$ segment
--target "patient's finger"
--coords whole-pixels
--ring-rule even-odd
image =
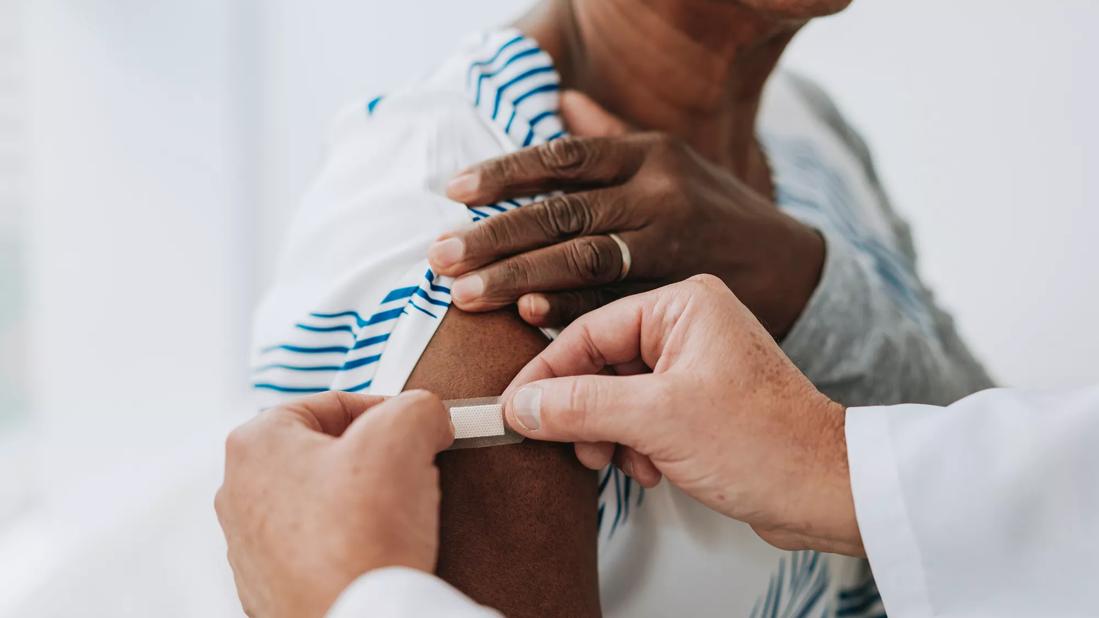
[[[429,263],[437,273],[452,276],[457,276],[504,257],[581,236],[631,229],[628,217],[632,211],[624,200],[622,190],[605,189],[596,191],[557,195],[545,200],[490,217],[476,225],[443,234],[428,250]]]
[[[654,283],[624,283],[562,292],[537,292],[523,295],[516,301],[520,317],[529,324],[539,327],[565,327],[583,315],[621,298],[653,289]]]
[[[606,285],[616,282],[621,275],[623,254],[615,240],[605,235],[578,238],[504,259],[455,280],[451,290],[451,298],[459,308],[469,311],[482,311],[494,309],[514,303],[520,296],[532,292],[558,291]],[[630,234],[624,232],[621,236],[625,243],[630,243]]]
[[[583,316],[561,332],[556,339],[519,371],[501,397],[506,402],[518,388],[534,381],[557,377],[599,373],[607,367],[631,363],[641,355],[643,317],[656,298],[656,291],[624,298]]]
[[[458,173],[447,186],[447,197],[472,206],[488,204],[508,198],[529,196],[554,191],[565,191],[618,184],[632,176],[642,164],[645,154],[640,141],[632,136],[617,138],[592,138],[566,137],[482,162]]]
[[[643,455],[631,447],[622,445],[614,453],[613,461],[621,470],[644,487],[648,489],[656,486],[663,476],[648,456]]]

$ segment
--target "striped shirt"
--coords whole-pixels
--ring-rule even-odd
[[[443,186],[454,172],[482,160],[566,135],[557,110],[559,79],[551,58],[531,39],[510,28],[473,38],[428,78],[344,111],[337,120],[327,160],[293,224],[276,282],[256,315],[253,383],[261,406],[272,406],[290,397],[333,389],[378,394],[399,393],[450,304],[450,278],[435,275],[426,264],[426,248],[439,233],[530,204],[537,196],[471,208],[446,199]],[[819,90],[796,76],[778,74],[769,82],[761,108],[760,135],[773,170],[778,207],[821,230],[828,246],[822,281],[782,347],[826,393],[849,405],[913,401],[942,404],[989,385],[987,376],[958,339],[949,320],[919,280],[908,230],[888,205],[863,146]],[[612,467],[599,474],[600,582],[604,610],[608,615],[663,616],[687,610],[692,615],[753,616],[875,616],[884,612],[866,561],[806,552],[785,552],[765,544],[747,526],[712,513],[665,484],[647,492]]]

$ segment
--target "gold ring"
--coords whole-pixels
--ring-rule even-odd
[[[631,266],[631,254],[628,246],[618,234],[614,233],[609,233],[608,235],[617,245],[620,251],[622,264],[620,273],[616,281],[622,281],[628,276]]]

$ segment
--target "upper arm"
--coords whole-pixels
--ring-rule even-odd
[[[579,465],[569,445],[526,441],[521,444],[444,452],[438,457],[442,488],[441,534],[438,574],[480,603],[495,607],[508,616],[593,615],[600,614],[596,565],[596,481],[594,473]],[[445,399],[500,395],[520,368],[546,345],[545,337],[507,310],[473,316],[452,307],[410,376],[406,388],[430,389]]]
[[[291,229],[278,276],[257,314],[253,381],[262,407],[305,393],[336,389],[392,396],[404,388],[427,388],[448,399],[501,394],[517,371],[547,343],[541,335],[507,312],[471,316],[449,307],[449,278],[435,277],[426,264],[426,249],[439,233],[471,221],[469,209],[444,197],[442,187],[451,173],[472,162],[501,154],[501,145],[467,103],[436,92],[391,96],[371,119],[353,111],[342,119],[324,166]],[[439,459],[443,489],[440,574],[477,600],[512,615],[591,615],[599,612],[595,557],[597,504],[595,475],[578,464],[570,445],[526,444],[443,453]]]

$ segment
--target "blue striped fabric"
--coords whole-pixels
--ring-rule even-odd
[[[934,317],[929,313],[927,304],[916,294],[919,288],[918,277],[908,260],[856,222],[862,219],[855,211],[855,199],[844,178],[835,170],[828,167],[811,142],[805,139],[785,138],[764,134],[761,138],[776,174],[775,190],[777,203],[784,211],[797,214],[802,220],[813,221],[817,226],[833,230],[841,235],[863,254],[871,258],[876,271],[889,288],[890,294],[909,318],[921,326],[929,337],[934,339]]]
[[[369,115],[373,115],[377,106],[381,102],[384,97],[382,96],[376,96],[367,102],[366,106],[367,114]]]
[[[861,617],[876,616],[885,614],[880,593],[872,576],[868,569],[865,578],[861,584],[841,590],[838,595],[838,603],[835,615],[839,617]]]
[[[304,332],[301,340],[282,342],[264,347],[260,353],[260,364],[253,369],[253,388],[289,394],[305,394],[336,390],[360,392],[368,389],[391,334],[401,318],[411,312],[437,320],[440,314],[430,311],[431,307],[447,307],[450,303],[449,288],[435,284],[435,274],[428,268],[418,285],[397,287],[389,291],[374,312],[365,318],[356,310],[345,308],[310,313],[308,322],[297,323],[297,328]],[[319,341],[319,335],[328,336],[328,341]]]
[[[831,615],[831,608],[826,593],[830,580],[830,572],[828,560],[818,552],[810,551],[795,551],[782,556],[763,596],[757,601],[750,614],[751,618],[819,617]]]
[[[329,390],[363,391],[369,388],[390,334],[401,320],[415,315],[420,319],[439,320],[450,303],[450,288],[436,283],[434,274],[429,269],[419,283],[395,288],[387,293],[373,313],[364,318],[356,308],[340,307],[316,311],[295,325],[301,337],[265,346],[253,371],[253,386],[258,389],[290,394],[314,393]],[[471,61],[467,75],[467,91],[471,103],[487,121],[498,124],[517,145],[533,145],[564,135],[563,126],[556,112],[559,78],[548,55],[531,40],[514,31],[488,34],[483,47],[488,54]],[[469,209],[471,220],[476,222],[535,201],[538,197],[509,200],[496,204]],[[382,95],[366,102],[367,115],[377,115]],[[617,519],[624,519],[621,507],[615,509]],[[629,482],[616,477],[617,483]]]

